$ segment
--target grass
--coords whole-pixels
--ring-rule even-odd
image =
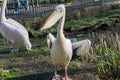
[[[106,20],[110,21],[111,19],[111,21],[115,19],[116,17],[114,16],[119,16],[120,12],[120,9],[116,9],[118,10],[113,10],[99,13],[93,15],[87,16],[89,17],[79,19],[75,19],[68,21],[65,22],[65,26],[67,27],[80,28],[90,27],[100,21],[108,21]]]
[[[108,38],[106,37],[101,36],[101,37],[98,36],[95,38],[96,40],[99,39],[98,41],[99,42],[93,45],[98,45],[94,47],[94,58],[96,62],[97,68],[98,69],[97,73],[102,79],[109,80],[107,79],[114,80],[112,79],[116,80],[119,79],[120,74],[119,76],[120,71],[119,73],[120,69],[120,63],[119,59],[120,57],[119,46],[120,48],[119,42],[119,38],[117,33],[116,32],[116,36],[112,37],[112,40],[110,36]],[[107,36],[110,34],[105,35]],[[112,33],[111,35],[113,35]],[[111,42],[113,43],[110,43]]]
[[[120,54],[112,51],[110,50],[111,51],[103,55],[99,56],[98,65],[97,63],[98,70],[98,74],[102,76],[104,78],[105,77],[107,79],[111,79],[109,78],[114,79],[118,79],[120,75],[119,74],[120,68],[120,64],[119,57],[120,59]]]
[[[0,71],[0,80],[4,80],[8,78],[11,78],[16,76],[14,72],[16,71],[12,70],[5,70],[1,68]]]
[[[39,52],[39,50],[37,49],[33,49],[28,52],[31,53],[35,54]]]

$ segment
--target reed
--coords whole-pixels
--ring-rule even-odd
[[[117,32],[115,33],[109,33],[105,35],[102,34],[101,36],[99,33],[99,36],[93,36],[93,35],[93,33],[91,37],[95,38],[93,39],[94,41],[92,42],[97,42],[92,45],[94,50],[93,49],[92,54],[90,51],[91,55],[95,54],[93,55],[95,56],[91,57],[91,61],[95,61],[97,64],[96,63],[97,67],[97,74],[102,78],[106,80],[111,80],[115,79],[113,80],[118,80],[120,76],[120,45],[119,36]],[[98,35],[96,34],[94,34],[94,35]]]

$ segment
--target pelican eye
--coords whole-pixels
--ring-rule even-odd
[[[61,8],[57,8],[57,11],[62,12],[62,9]]]

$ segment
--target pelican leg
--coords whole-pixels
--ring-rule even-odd
[[[64,80],[74,80],[70,78],[69,79],[67,72],[67,66],[65,66],[65,78],[61,79]]]
[[[13,50],[12,48],[11,53],[15,53],[19,51],[19,47],[15,45],[13,45]]]
[[[57,73],[57,67],[55,65],[55,70],[54,74],[56,77]]]
[[[55,72],[54,71],[54,75],[52,79],[53,80],[61,80],[61,76],[57,74],[57,66],[54,66]]]
[[[68,80],[67,68],[66,66],[65,69],[65,80]]]
[[[19,51],[19,47],[17,46],[16,45],[15,52],[18,52]]]

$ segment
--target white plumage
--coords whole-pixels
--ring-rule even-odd
[[[30,50],[32,46],[29,40],[29,38],[28,31],[24,28],[25,27],[21,25],[21,24],[10,18],[8,19],[6,19],[5,14],[5,9],[7,1],[5,0],[3,0],[2,3],[0,15],[0,31],[3,36],[4,37],[8,40],[14,45],[25,46],[26,49],[29,50]]]

